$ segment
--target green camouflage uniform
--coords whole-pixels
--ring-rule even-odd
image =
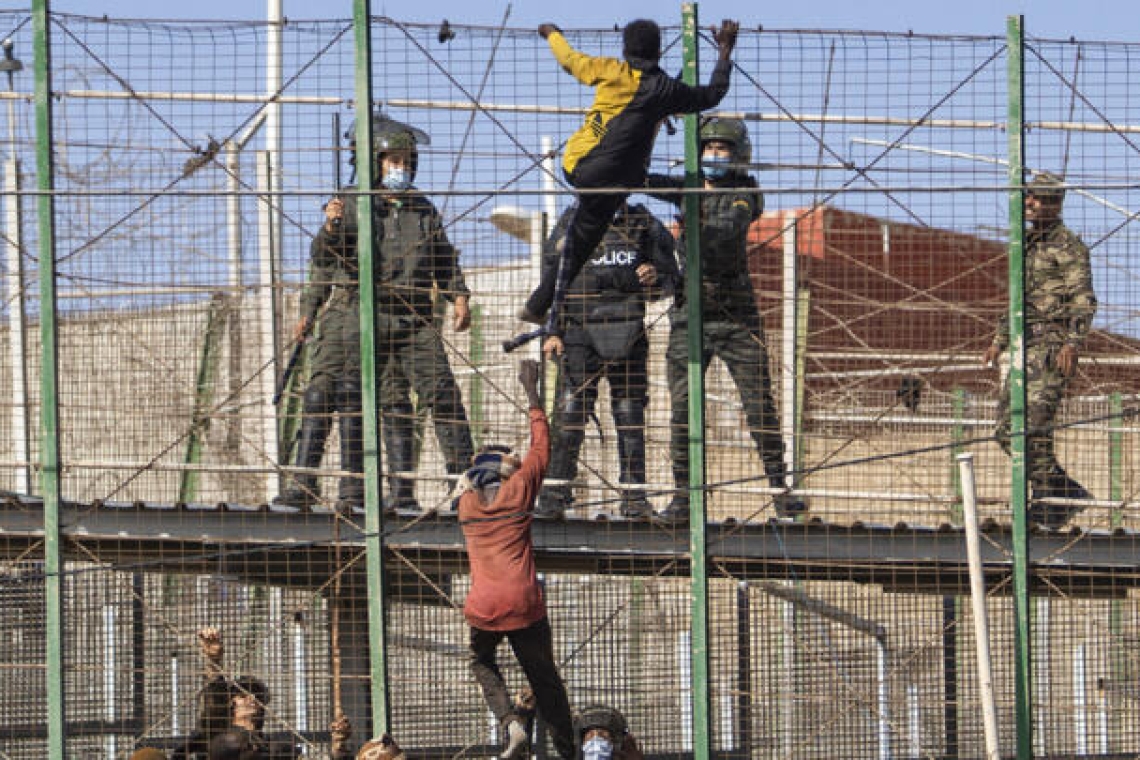
[[[415,415],[405,392],[406,385],[395,380],[401,375],[411,384],[421,403],[432,412],[435,431],[449,473],[460,475],[469,464],[473,449],[466,411],[446,354],[440,331],[434,320],[434,289],[448,302],[470,295],[458,263],[458,253],[446,236],[440,215],[432,203],[423,195],[413,194],[394,199],[376,198],[372,223],[374,232],[377,376],[385,379],[380,400],[386,429],[385,440],[410,439]],[[342,234],[355,241],[355,203],[347,203]],[[412,461],[390,461],[391,469],[411,469]]]
[[[1070,378],[1063,375],[1056,366],[1056,355],[1067,344],[1079,349],[1090,329],[1098,305],[1093,289],[1089,251],[1076,234],[1058,221],[1043,229],[1030,231],[1026,240],[1024,306],[1025,310],[1027,426],[1028,435],[1027,456],[1028,475],[1037,490],[1046,489],[1062,471],[1055,456],[1053,430],[1057,412]],[[1004,379],[998,407],[996,435],[1003,450],[1010,452],[1010,422],[1008,373]],[[1004,350],[1009,344],[1008,315],[1003,315],[994,339],[995,345]]]
[[[704,195],[700,197],[704,370],[715,356],[723,360],[738,390],[750,434],[773,487],[785,487],[784,449],[776,406],[773,399],[765,335],[748,268],[747,237],[749,226],[763,211],[764,197],[751,176],[734,175],[717,184],[740,187],[739,192]],[[676,490],[675,503],[686,504],[689,479],[687,306],[678,298],[670,312],[671,328],[666,357],[671,403],[671,451]],[[653,175],[648,183],[651,188],[683,187],[681,180]],[[656,197],[680,204],[680,194],[662,194]]]

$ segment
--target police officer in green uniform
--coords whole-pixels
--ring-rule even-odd
[[[745,124],[737,119],[711,118],[701,126],[699,136],[704,187],[732,191],[700,196],[700,227],[704,356],[703,367],[706,371],[713,357],[719,357],[727,367],[739,393],[750,432],[772,487],[787,490],[783,443],[772,393],[765,336],[748,268],[747,237],[749,226],[763,211],[763,196],[755,179],[746,172],[751,161],[751,145]],[[677,298],[670,313],[672,327],[667,350],[667,370],[671,401],[671,445],[675,490],[671,504],[657,516],[664,523],[686,522],[689,514],[688,385],[687,306]],[[803,501],[785,492],[774,497],[777,515],[791,516],[807,510]],[[682,179],[650,174],[647,184],[651,194],[654,189],[683,187]],[[681,194],[672,193],[656,196],[681,206]]]
[[[1079,354],[1098,306],[1093,287],[1089,250],[1075,233],[1066,227],[1061,219],[1065,190],[1063,181],[1053,173],[1041,172],[1028,184],[1025,199],[1025,219],[1031,225],[1025,242],[1025,284],[1024,297],[1027,458],[1028,475],[1035,500],[1030,507],[1029,520],[1051,527],[1061,527],[1082,508],[1078,505],[1044,504],[1035,499],[1046,498],[1089,499],[1091,495],[1060,466],[1054,450],[1054,429],[1057,412],[1077,365]],[[1011,431],[1008,374],[1004,379],[998,405],[996,437],[1008,455]],[[1004,314],[982,361],[991,366],[1009,344],[1008,314]]]
[[[668,230],[642,205],[623,203],[597,249],[568,287],[556,335],[549,336],[543,346],[546,353],[562,355],[562,385],[557,412],[557,437],[546,479],[562,481],[543,488],[534,513],[540,519],[559,519],[572,500],[569,483],[575,476],[586,427],[594,411],[600,379],[608,378],[617,443],[620,484],[643,487],[646,480],[645,447],[645,409],[648,402],[647,359],[649,346],[644,324],[646,298],[673,290],[680,278],[673,251],[675,242]],[[544,248],[543,270],[555,270],[559,264],[559,249],[576,209],[573,205],[564,212]],[[620,514],[630,518],[651,517],[652,509],[643,488],[622,488]]]
[[[355,249],[338,243],[339,238],[332,234],[339,221],[335,216],[339,198],[325,206],[326,223],[310,245],[310,266],[307,281],[300,298],[301,317],[293,333],[297,342],[308,340],[310,376],[303,395],[302,422],[296,446],[295,465],[300,468],[316,469],[320,465],[334,415],[339,416],[341,451],[340,469],[355,473],[362,472],[361,432],[359,308]],[[306,509],[318,503],[320,495],[317,476],[310,474],[293,475],[291,485],[272,501],[275,506]],[[359,477],[347,476],[340,480],[339,493],[341,505],[347,509],[362,502],[363,484]],[[312,330],[314,338],[306,338]]]
[[[413,481],[406,476],[413,470],[415,413],[407,392],[409,383],[431,415],[448,473],[458,476],[469,463],[473,448],[465,407],[447,359],[441,335],[433,319],[433,290],[454,305],[453,328],[461,332],[470,326],[469,292],[458,264],[458,253],[446,236],[440,215],[432,203],[412,186],[418,164],[417,132],[404,125],[378,117],[373,120],[377,189],[383,192],[373,200],[376,326],[376,374],[379,379],[383,437],[390,487],[389,508],[418,510]],[[353,345],[359,353],[359,314],[355,299],[351,317],[334,326],[344,337],[329,344],[327,362],[318,348],[314,356],[314,377],[319,366],[328,365],[338,369],[335,400],[341,419],[342,469],[362,471],[362,429],[358,358],[353,373],[345,369]],[[326,222],[314,241],[314,265],[328,261],[332,272],[321,272],[322,278],[356,298],[355,286],[339,285],[340,278],[355,283],[358,270],[356,205],[337,196],[325,205]],[[321,457],[315,434],[311,444],[306,440],[306,423],[319,433],[319,422],[313,423],[306,417],[297,456],[299,467]],[[359,478],[343,479],[340,500],[354,506],[362,501],[363,483]],[[302,330],[322,301],[317,300],[320,291],[315,290],[311,298],[302,298]],[[316,392],[311,405],[308,389],[304,408],[318,410]],[[322,320],[322,339],[329,319]]]

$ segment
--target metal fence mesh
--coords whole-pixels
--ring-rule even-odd
[[[196,633],[217,626],[225,643],[224,676],[255,675],[268,687],[266,732],[314,757],[328,757],[329,723],[343,709],[364,741],[371,716],[368,617],[383,605],[391,730],[412,757],[494,756],[503,738],[468,671],[468,630],[460,611],[469,583],[460,530],[446,510],[457,477],[455,431],[467,429],[473,442],[528,446],[524,399],[500,342],[520,331],[515,315],[537,280],[542,243],[574,196],[554,159],[589,107],[593,92],[564,73],[533,29],[372,21],[374,97],[384,113],[425,131],[415,183],[436,206],[471,294],[472,324],[458,327],[444,287],[420,333],[441,342],[462,406],[431,397],[439,367],[410,360],[363,392],[408,404],[415,456],[405,471],[386,442],[381,460],[386,492],[408,479],[427,515],[389,515],[383,524],[385,580],[382,596],[366,584],[363,510],[337,510],[338,493],[361,478],[341,455],[346,409],[325,411],[330,432],[317,468],[294,466],[314,360],[309,350],[276,406],[272,397],[293,348],[312,242],[331,194],[354,183],[346,138],[357,115],[351,20],[250,23],[127,21],[51,15],[59,397],[42,399],[36,172],[31,72],[14,72],[6,92],[0,384],[0,563],[0,755],[43,757],[46,743],[43,504],[37,422],[45,404],[59,408],[64,509],[64,677],[68,756],[125,757],[144,743],[175,751],[197,728],[208,676]],[[783,518],[745,413],[755,401],[721,357],[711,361],[705,387],[708,516],[711,746],[718,757],[976,757],[984,754],[956,453],[974,452],[987,550],[990,627],[1002,752],[1015,751],[1015,623],[1010,594],[1010,464],[992,436],[1002,378],[980,360],[1009,304],[1008,55],[1007,38],[742,29],[729,93],[715,112],[745,122],[766,209],[750,228],[746,257],[766,352],[789,482],[811,508],[804,518]],[[1135,563],[1137,298],[1135,45],[1029,39],[1025,47],[1026,168],[1065,177],[1064,223],[1088,245],[1098,309],[1052,431],[1060,463],[1092,495],[1062,531],[1032,531],[1034,752],[1042,756],[1116,756],[1137,752]],[[586,429],[567,520],[534,524],[556,655],[574,707],[602,702],[623,710],[647,757],[679,757],[694,752],[689,527],[623,519],[621,435],[610,412],[620,375],[610,374]],[[644,493],[659,511],[673,498],[674,410],[667,365],[670,328],[681,307],[665,296],[648,302]],[[682,177],[685,132],[677,119],[658,134],[650,171]],[[566,30],[571,45],[591,55],[619,55],[620,30]],[[315,476],[319,500],[303,512],[270,506],[296,476]],[[0,11],[0,22],[26,63],[33,55],[28,12]],[[675,206],[637,193],[633,198],[674,231],[681,219]],[[681,70],[680,27],[665,25],[663,69]],[[545,364],[551,418],[565,422],[555,362]],[[512,691],[526,682],[512,657],[500,657]],[[716,48],[704,33],[699,51],[705,79]],[[555,756],[540,721],[536,755]]]

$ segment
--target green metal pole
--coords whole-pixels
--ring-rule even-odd
[[[1029,584],[1027,521],[1026,400],[1024,322],[1024,113],[1024,55],[1023,16],[1011,16],[1007,18],[1008,78],[1009,221],[1010,235],[1008,254],[1009,291],[1009,321],[1011,444],[1012,465],[1010,498],[1013,517],[1013,589],[1015,636],[1015,711],[1017,760],[1029,760],[1032,756],[1033,733],[1032,714],[1031,610]]]
[[[700,199],[697,194],[687,194],[684,199],[686,258],[686,278],[689,411],[688,417],[690,470],[689,477],[690,495],[691,619],[692,732],[694,757],[698,760],[706,760],[710,755],[710,723],[708,587],[706,535],[704,401],[702,290],[699,225]],[[683,80],[690,85],[696,85],[699,77],[698,28],[698,7],[695,2],[682,5],[683,21]],[[685,188],[701,187],[699,172],[699,123],[696,114],[685,115]]]
[[[804,465],[807,449],[805,432],[806,388],[806,361],[808,345],[808,334],[811,300],[811,291],[807,288],[798,288],[797,293],[797,301],[795,367],[796,382],[795,387],[795,429],[794,433],[795,465],[801,471],[793,475],[793,486],[797,488],[805,487],[806,471]]]
[[[1123,499],[1124,479],[1124,434],[1122,429],[1123,423],[1123,404],[1120,392],[1114,392],[1110,398],[1110,409],[1112,416],[1110,423],[1109,441],[1110,451],[1110,499],[1119,503]],[[1121,527],[1123,518],[1123,509],[1119,506],[1114,506],[1111,515],[1111,524],[1113,528]]]
[[[196,379],[194,403],[183,464],[194,465],[200,463],[203,446],[203,437],[210,425],[209,409],[213,399],[226,311],[225,301],[221,295],[214,295],[209,305],[205,332]],[[189,467],[181,473],[178,498],[179,503],[189,503],[198,497],[199,471]],[[288,444],[283,448],[288,451]]]
[[[46,667],[47,729],[48,738],[47,757],[51,760],[64,760],[66,736],[64,706],[64,682],[62,592],[60,538],[61,473],[59,427],[57,312],[54,225],[54,179],[50,55],[50,19],[49,0],[33,0],[33,11],[35,112],[36,124],[37,205],[39,250],[41,370],[40,465],[44,515]]]
[[[1110,398],[1110,408],[1112,415],[1109,434],[1110,476],[1109,498],[1118,504],[1112,508],[1110,523],[1114,529],[1123,526],[1123,509],[1119,506],[1123,499],[1124,483],[1124,457],[1123,410],[1122,395],[1115,391]],[[1110,604],[1110,663],[1112,684],[1128,683],[1130,667],[1130,645],[1126,643],[1125,602],[1119,599],[1113,599]],[[1110,742],[1120,736],[1121,716],[1118,710],[1110,708],[1108,712]],[[1114,746],[1105,747],[1108,752],[1114,751]]]
[[[957,465],[957,456],[963,452],[962,442],[964,439],[965,389],[956,386],[952,392],[952,404],[954,423],[951,432],[952,444],[950,453],[951,457],[950,468],[952,487],[956,500],[951,506],[951,517],[953,524],[962,525],[964,520],[962,500],[962,489],[960,469]]]
[[[471,307],[470,344],[470,361],[475,371],[472,376],[470,390],[471,430],[476,451],[483,443],[484,428],[486,424],[485,393],[483,374],[485,359],[485,316],[483,308],[479,305],[475,305]]]
[[[374,187],[373,136],[371,126],[372,83],[371,73],[370,0],[354,0],[356,144],[356,164],[358,183],[362,191],[357,200],[360,313],[364,473],[366,520],[366,563],[369,617],[369,640],[373,736],[390,731],[390,712],[387,674],[386,629],[380,476],[381,464],[377,399],[375,294],[372,198],[370,191]]]

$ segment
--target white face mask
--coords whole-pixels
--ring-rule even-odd
[[[382,185],[389,190],[398,191],[402,191],[408,189],[411,184],[409,173],[404,167],[390,167],[384,174],[382,181]]]
[[[613,743],[609,740],[600,736],[594,736],[585,742],[582,748],[582,752],[584,760],[612,760],[613,756]]]
[[[710,155],[701,158],[701,165],[706,176],[712,179],[721,179],[727,175],[729,168],[729,157],[720,155]]]

